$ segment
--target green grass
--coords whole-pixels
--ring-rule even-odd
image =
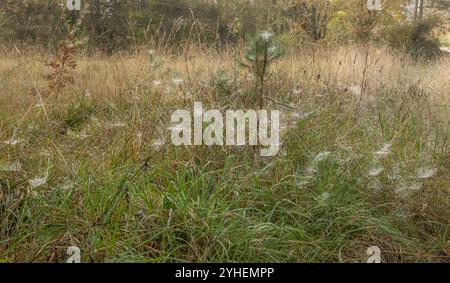
[[[46,100],[45,109],[34,106],[34,99],[23,95],[22,81],[11,81],[2,87],[1,109],[0,142],[9,139],[15,130],[23,142],[16,145],[0,144],[0,165],[19,161],[23,166],[16,172],[0,170],[0,262],[65,262],[67,246],[76,245],[81,248],[82,262],[366,262],[368,246],[380,246],[384,262],[449,262],[448,218],[449,212],[448,105],[442,106],[443,97],[437,101],[418,95],[415,88],[403,88],[416,80],[374,83],[368,93],[376,98],[373,102],[360,101],[331,81],[333,72],[324,75],[323,84],[314,81],[315,70],[313,65],[302,78],[305,91],[298,97],[281,95],[290,92],[297,79],[289,76],[289,71],[275,68],[267,84],[268,91],[276,100],[296,105],[303,112],[315,111],[311,116],[289,122],[291,127],[283,135],[285,154],[272,158],[255,157],[251,148],[215,147],[175,147],[169,144],[161,150],[152,146],[152,140],[168,134],[165,128],[170,112],[178,108],[192,109],[193,101],[202,101],[226,109],[228,103],[226,87],[235,96],[232,107],[239,109],[244,95],[254,90],[242,72],[235,82],[233,72],[221,74],[231,80],[227,86],[210,75],[211,83],[205,87],[192,78],[201,74],[191,73],[193,85],[182,85],[182,92],[191,95],[186,101],[173,87],[168,95],[147,80],[144,86],[132,88],[145,75],[129,73],[122,89],[117,78],[118,95],[80,96],[90,77],[80,70],[85,78],[79,85],[68,86],[63,94]],[[395,193],[403,182],[417,182],[417,170],[424,165],[438,168],[436,175],[424,180],[422,190]],[[27,180],[44,175],[48,170],[48,182],[41,187],[31,188]],[[387,142],[392,142],[392,152],[380,159],[373,154]],[[375,165],[382,165],[385,171],[373,178],[367,173]],[[281,109],[285,114],[283,121],[288,121],[290,109],[272,103],[269,107]],[[148,156],[153,156],[142,174],[133,177]],[[411,64],[412,72],[426,67]],[[150,78],[159,79],[159,73],[153,70]],[[417,87],[424,91],[429,89],[425,83]],[[400,75],[392,70],[388,77]],[[327,98],[314,96],[323,92]]]
[[[446,46],[446,47],[450,46],[450,35],[446,34],[448,35],[442,35],[439,39],[440,42],[442,46]]]

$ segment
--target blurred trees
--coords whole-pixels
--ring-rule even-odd
[[[285,12],[284,14],[290,22],[298,23],[314,42],[325,38],[327,31],[329,22],[333,16],[334,12],[334,6],[331,0],[295,0],[293,1],[289,1],[285,8]]]
[[[253,34],[262,30],[271,30],[277,33],[298,32],[305,34],[306,38],[312,41],[338,41],[378,39],[388,34],[384,31],[390,27],[403,25],[409,20],[415,22],[425,20],[437,22],[441,19],[448,19],[449,0],[395,0],[383,1],[383,11],[368,11],[367,0],[88,0],[82,0],[82,11],[67,11],[66,0],[0,0],[0,38],[4,41],[24,42],[30,44],[40,44],[46,46],[55,46],[58,41],[70,33],[74,33],[78,39],[85,41],[88,48],[101,49],[108,52],[141,44],[151,44],[157,47],[164,48],[189,42],[204,46],[221,47],[225,43],[232,43],[245,38],[247,34]]]
[[[0,24],[1,22],[0,36],[10,39],[34,43],[39,42],[51,42],[55,37],[59,37],[66,32],[60,20],[63,12],[64,12],[61,6],[54,1],[45,0],[35,1],[1,0],[0,3]]]

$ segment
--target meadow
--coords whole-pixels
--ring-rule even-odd
[[[48,79],[55,69],[46,64],[55,59],[47,51],[5,47],[0,51],[0,262],[66,262],[68,246],[79,246],[82,262],[367,262],[367,248],[375,245],[381,249],[383,262],[450,262],[449,224],[450,168],[449,142],[450,94],[450,60],[448,56],[429,63],[415,62],[402,53],[369,44],[351,44],[338,47],[315,46],[287,47],[283,56],[271,65],[264,84],[264,108],[282,111],[282,148],[276,157],[259,157],[252,147],[207,146],[177,147],[170,143],[170,114],[177,109],[191,110],[195,101],[200,101],[209,109],[255,109],[255,75],[236,61],[243,48],[238,46],[220,51],[190,46],[175,54],[158,47],[141,47],[108,55],[73,52],[74,67],[68,69],[60,86]]]

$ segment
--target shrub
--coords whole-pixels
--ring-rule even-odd
[[[406,24],[397,26],[389,30],[387,36],[387,41],[391,47],[404,51],[411,55],[415,60],[432,60],[439,56],[441,52],[439,47],[439,43],[437,39],[433,38],[431,34],[435,24],[434,22],[428,20],[410,24]]]

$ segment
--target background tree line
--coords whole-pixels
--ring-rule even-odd
[[[393,40],[395,45],[395,37],[390,36],[401,28],[409,34],[416,32],[428,34],[433,31],[447,29],[449,0],[399,0],[383,1],[383,11],[368,11],[366,0],[178,0],[82,0],[82,11],[69,11],[66,7],[66,0],[1,0],[0,5],[0,37],[2,41],[39,45],[51,48],[60,40],[72,32],[89,49],[99,49],[109,52],[135,45],[151,43],[161,48],[172,48],[187,43],[197,44],[201,47],[214,47],[219,48],[229,43],[235,43],[260,30],[270,30],[278,34],[286,35],[290,40],[340,42],[364,40]]]

